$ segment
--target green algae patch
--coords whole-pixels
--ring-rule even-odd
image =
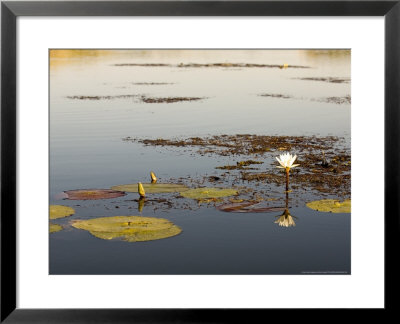
[[[56,219],[66,217],[75,214],[75,210],[72,208],[67,206],[59,205],[50,205],[49,207],[49,211],[50,219]]]
[[[326,200],[313,201],[306,204],[308,208],[322,212],[341,213],[350,213],[351,211],[351,200],[345,200],[342,202],[338,201],[340,200],[328,199],[324,199]]]
[[[130,216],[116,216],[114,217],[105,217],[93,219],[74,221],[71,225],[78,229],[87,230],[94,236],[101,239],[108,240],[117,239],[129,242],[142,242],[162,239],[174,236],[179,234],[182,232],[181,228],[166,219],[150,217]]]
[[[232,189],[228,189],[210,188],[207,187],[203,188],[191,189],[180,193],[182,197],[189,198],[199,200],[215,198],[219,198],[237,195],[238,193],[236,190]]]
[[[57,224],[50,224],[50,233],[54,233],[62,230],[63,228],[63,227]]]
[[[186,186],[182,184],[162,183],[143,183],[144,191],[145,189],[146,194],[151,193],[165,193],[182,192],[186,190],[190,190]],[[119,191],[129,192],[133,192],[138,193],[138,182],[133,184],[119,185],[111,187],[111,189]]]

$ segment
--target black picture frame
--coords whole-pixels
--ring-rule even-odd
[[[252,323],[257,318],[268,320],[266,311],[277,313],[281,310],[258,309],[101,309],[16,309],[17,292],[16,279],[16,197],[17,184],[16,166],[17,162],[16,87],[16,43],[17,39],[16,20],[18,16],[384,16],[385,24],[385,211],[385,309],[376,309],[378,317],[397,308],[395,294],[399,280],[394,262],[398,258],[400,197],[399,192],[400,138],[399,134],[400,120],[400,1],[260,1],[85,1],[5,1],[1,3],[1,314],[0,321],[7,323],[146,323],[166,322],[183,323],[214,322],[233,322]],[[308,316],[308,310],[295,310],[296,316]],[[311,310],[318,313],[322,310]]]

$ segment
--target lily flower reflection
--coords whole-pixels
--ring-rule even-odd
[[[138,211],[141,212],[142,212],[143,208],[145,204],[145,199],[144,197],[140,197],[138,201]]]
[[[274,222],[280,226],[287,227],[297,226],[296,225],[294,220],[294,216],[291,216],[289,210],[290,209],[285,209],[285,210],[282,215],[278,216],[279,218]]]

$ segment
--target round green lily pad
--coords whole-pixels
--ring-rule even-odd
[[[131,216],[117,216],[113,217],[104,217],[100,218],[76,221],[72,223],[72,227],[89,231],[94,236],[98,238],[107,240],[118,239],[129,242],[149,241],[162,239],[174,236],[181,233],[182,229],[166,219],[149,217]]]
[[[91,200],[108,199],[120,197],[126,195],[124,192],[120,191],[113,190],[107,189],[81,189],[77,190],[71,190],[63,192],[67,195],[67,199],[72,200]]]
[[[63,228],[63,227],[57,224],[50,224],[50,233],[54,233],[62,230]]]
[[[50,219],[55,219],[73,215],[75,212],[76,211],[72,208],[67,206],[59,205],[50,205],[49,207],[49,211]]]
[[[186,186],[182,184],[162,183],[144,183],[142,184],[146,193],[166,193],[181,192],[186,190],[190,190]],[[111,187],[111,189],[120,191],[129,192],[133,192],[138,193],[138,185],[139,184],[135,183],[133,184],[119,185]]]
[[[350,213],[351,211],[351,200],[345,200],[342,202],[338,201],[340,200],[328,199],[324,199],[326,200],[313,201],[306,204],[306,206],[314,210],[316,210],[322,212],[343,213]]]
[[[232,189],[228,189],[210,188],[207,187],[203,188],[191,189],[180,193],[182,197],[200,200],[202,199],[227,197],[228,196],[237,195],[238,193],[236,190]]]

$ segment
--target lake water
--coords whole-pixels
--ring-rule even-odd
[[[116,185],[149,181],[149,172],[153,170],[161,181],[193,179],[192,187],[196,187],[207,176],[222,176],[225,172],[214,168],[253,157],[223,156],[216,154],[197,154],[197,148],[148,146],[138,142],[124,141],[126,137],[143,139],[203,137],[217,135],[249,134],[279,136],[340,136],[341,147],[350,152],[351,116],[350,102],[334,102],[350,95],[350,51],[275,50],[132,50],[104,51],[52,51],[50,62],[50,204],[72,206],[76,211],[75,215],[51,221],[64,226],[64,230],[50,234],[50,274],[259,274],[350,273],[350,213],[323,213],[307,208],[304,202],[325,198],[318,191],[302,188],[289,194],[300,198],[290,207],[290,213],[295,216],[296,227],[282,227],[274,222],[281,213],[231,213],[217,210],[213,203],[198,204],[191,200],[164,194],[154,195],[172,202],[172,208],[162,203],[146,203],[142,211],[138,211],[137,194],[131,193],[119,198],[100,200],[69,200],[60,198],[63,191],[77,189],[106,189]],[[168,219],[182,229],[182,233],[170,238],[152,241],[131,243],[118,240],[104,240],[71,226],[70,221],[118,215],[136,215]],[[141,101],[141,97],[156,98],[179,97],[201,97],[201,100],[170,103],[148,103]],[[279,188],[264,182],[260,184],[240,182],[241,187],[262,188],[264,198],[268,199],[268,192],[279,195]],[[256,157],[265,164],[255,166],[261,170],[275,168],[277,152]],[[234,66],[238,63],[276,65],[290,64],[287,68]],[[228,63],[233,65],[203,67],[181,67],[191,63],[201,64]],[[223,183],[215,186],[229,187],[237,180],[233,171],[231,178],[225,176]]]

